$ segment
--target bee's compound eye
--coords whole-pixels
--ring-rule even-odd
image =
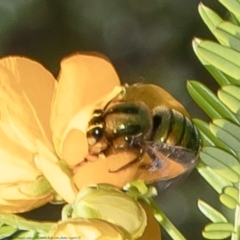
[[[99,127],[95,127],[93,128],[87,132],[87,137],[88,143],[89,145],[93,145],[97,143],[103,136],[103,128]]]

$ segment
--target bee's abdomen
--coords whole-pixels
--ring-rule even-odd
[[[199,147],[199,136],[198,132],[192,122],[185,116],[181,113],[170,108],[164,107],[158,107],[153,110],[153,119],[152,140],[156,143],[165,143],[171,146],[179,146],[196,151]]]

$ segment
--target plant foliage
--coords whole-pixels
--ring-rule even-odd
[[[191,96],[212,120],[210,124],[198,119],[193,120],[200,132],[203,146],[199,156],[201,160],[197,166],[198,171],[202,176],[213,188],[219,195],[220,202],[228,208],[234,210],[234,221],[230,222],[224,215],[202,200],[198,200],[198,206],[200,210],[211,222],[205,226],[202,232],[203,237],[207,239],[223,239],[231,237],[231,240],[240,240],[240,153],[240,0],[219,0],[226,8],[229,12],[229,16],[228,20],[224,20],[213,11],[202,4],[199,5],[199,12],[203,20],[215,37],[218,42],[198,39],[193,39],[193,48],[198,58],[214,78],[220,86],[217,94],[214,93],[201,83],[192,80],[187,83],[187,88]]]

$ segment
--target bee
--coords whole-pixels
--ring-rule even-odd
[[[136,158],[126,165],[116,171],[121,171],[142,160],[146,155],[151,159],[151,163],[144,166],[150,173],[162,168],[164,163],[163,157],[171,160],[185,166],[188,173],[196,165],[200,146],[200,137],[198,131],[191,121],[188,114],[182,105],[163,89],[155,85],[149,84],[135,84],[124,89],[124,94],[114,99],[107,104],[104,109],[97,110],[93,113],[93,117],[89,122],[87,136],[89,147],[89,153],[93,155],[103,154],[107,156],[111,154],[115,154],[121,151],[126,151],[130,150],[136,152]]]

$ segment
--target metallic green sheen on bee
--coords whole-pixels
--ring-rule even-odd
[[[182,105],[163,89],[155,85],[149,84],[139,84],[124,88],[123,95],[117,97],[107,104],[104,109],[95,111],[92,118],[89,123],[89,128],[87,134],[89,149],[89,153],[95,155],[102,153],[106,155],[113,154],[119,151],[126,151],[130,149],[138,152],[138,158],[131,163],[141,160],[143,153],[147,153],[152,160],[152,166],[149,167],[149,171],[154,171],[154,168],[161,168],[161,161],[158,154],[160,152],[171,159],[185,165],[191,170],[197,162],[200,145],[200,137],[198,131],[191,121],[188,114]]]

